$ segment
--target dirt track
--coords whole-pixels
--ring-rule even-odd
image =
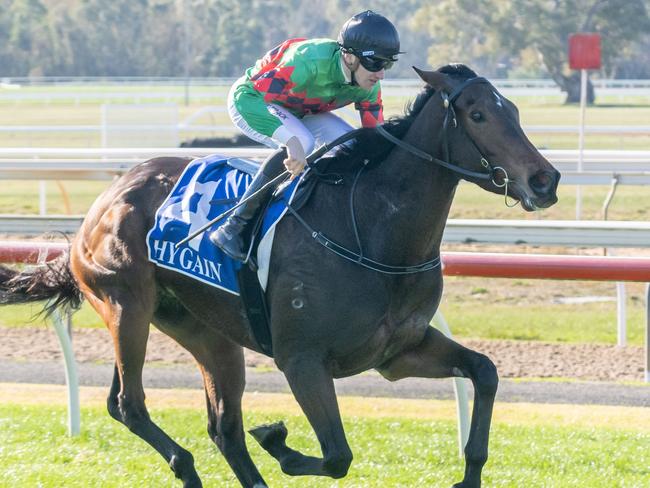
[[[464,345],[486,354],[496,363],[501,378],[538,378],[559,377],[583,380],[614,381],[639,381],[643,379],[644,349],[633,345],[621,348],[616,346],[585,344],[564,344],[521,341],[463,340]],[[61,353],[56,335],[52,329],[39,327],[11,328],[0,327],[0,360],[11,361],[45,361],[61,358]],[[100,329],[79,329],[74,331],[73,343],[77,360],[82,363],[113,362],[112,344],[107,331]],[[192,357],[166,336],[156,331],[152,331],[148,348],[147,360],[151,362],[178,363],[193,363]],[[273,366],[272,360],[259,354],[246,353],[247,366]]]

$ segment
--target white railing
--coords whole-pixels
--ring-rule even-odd
[[[28,77],[3,77],[0,81],[0,86],[50,86],[71,85],[76,86],[127,85],[164,86],[230,86],[237,79],[233,77],[143,77],[135,76],[113,77],[71,76],[61,76],[47,77],[32,76]],[[495,79],[489,80],[496,86],[502,88],[546,88],[556,86],[555,82],[550,79]],[[595,88],[643,88],[650,89],[650,79],[601,79],[595,78],[590,80]],[[417,78],[394,78],[381,81],[383,86],[422,86],[422,81]]]
[[[224,100],[227,89],[234,82],[235,78],[148,78],[132,77],[110,78],[77,77],[29,78],[1,78],[0,83],[0,102],[7,103],[38,102],[42,103],[63,102],[78,104],[86,102],[115,102],[134,101],[138,103],[145,101],[197,101]],[[552,80],[526,80],[492,79],[491,83],[506,96],[538,97],[543,96],[563,96],[560,87]],[[650,96],[650,80],[607,80],[591,79],[598,96]],[[382,81],[383,96],[411,97],[421,89],[423,82],[418,79],[391,79]],[[128,86],[139,87],[152,87],[149,91],[129,91]],[[116,91],[99,90],[92,92],[91,87],[115,87]],[[83,90],[65,90],[82,86]]]
[[[111,130],[141,132],[145,133],[163,130],[176,130],[180,132],[200,132],[226,134],[235,134],[235,130],[232,124],[195,124],[184,122],[168,126],[161,124],[156,125],[136,124],[118,124],[109,126]],[[69,133],[100,134],[107,127],[100,125],[85,124],[87,125],[0,125],[0,133],[9,134],[32,134]],[[650,136],[650,125],[635,126],[615,125],[590,125],[585,127],[585,134],[601,134],[639,136]],[[527,134],[579,134],[579,125],[530,125],[522,127]]]
[[[269,154],[269,149],[260,147],[254,148],[235,147],[231,148],[104,148],[91,149],[77,148],[0,148],[0,179],[110,179],[127,171],[137,164],[153,157],[164,156],[198,157],[210,154],[219,154],[228,157],[262,158]],[[618,179],[618,184],[641,185],[650,184],[650,151],[612,151],[588,150],[584,152],[583,172],[577,172],[578,150],[541,150],[542,154],[549,159],[562,174],[562,184],[609,185],[615,175]]]
[[[650,241],[650,222],[617,221],[521,220],[453,219],[448,219],[443,238],[444,243],[469,243],[544,246],[593,247],[628,248],[647,248]],[[83,220],[84,215],[28,215],[0,214],[0,234],[10,234],[34,236],[50,232],[61,232],[72,234],[77,231]]]

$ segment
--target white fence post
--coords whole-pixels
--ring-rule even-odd
[[[39,215],[43,216],[47,214],[47,195],[46,182],[40,179],[39,184]]]
[[[464,452],[464,448],[469,437],[470,421],[468,398],[466,384],[467,379],[461,378],[453,378],[454,388],[456,399],[458,422],[458,433],[459,455],[462,459]],[[433,322],[440,331],[448,337],[452,338],[451,330],[439,309],[433,318]]]
[[[627,346],[626,345],[626,290],[624,282],[616,282],[617,298],[617,343],[619,347]]]
[[[70,436],[77,436],[80,432],[80,412],[79,391],[78,378],[76,364],[68,325],[71,318],[69,313],[63,314],[57,310],[52,314],[52,321],[55,329],[62,349],[65,368],[66,381],[68,392],[68,432]]]

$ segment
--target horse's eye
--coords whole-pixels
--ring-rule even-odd
[[[481,122],[483,119],[481,112],[475,111],[470,114],[471,119],[475,122]]]

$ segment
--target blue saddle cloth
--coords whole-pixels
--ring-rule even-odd
[[[198,236],[177,248],[176,244],[214,218],[236,204],[252,180],[252,176],[247,172],[238,169],[241,165],[230,163],[228,158],[220,155],[211,155],[190,162],[170,193],[157,211],[155,221],[147,236],[148,258],[157,265],[183,274],[233,294],[239,295],[239,285],[237,279],[237,271],[241,268],[242,263],[232,260],[209,241],[208,235],[224,221],[219,221]],[[270,206],[265,216],[261,234],[264,235],[286,213],[286,204],[298,183],[296,178],[283,192],[281,197]]]

